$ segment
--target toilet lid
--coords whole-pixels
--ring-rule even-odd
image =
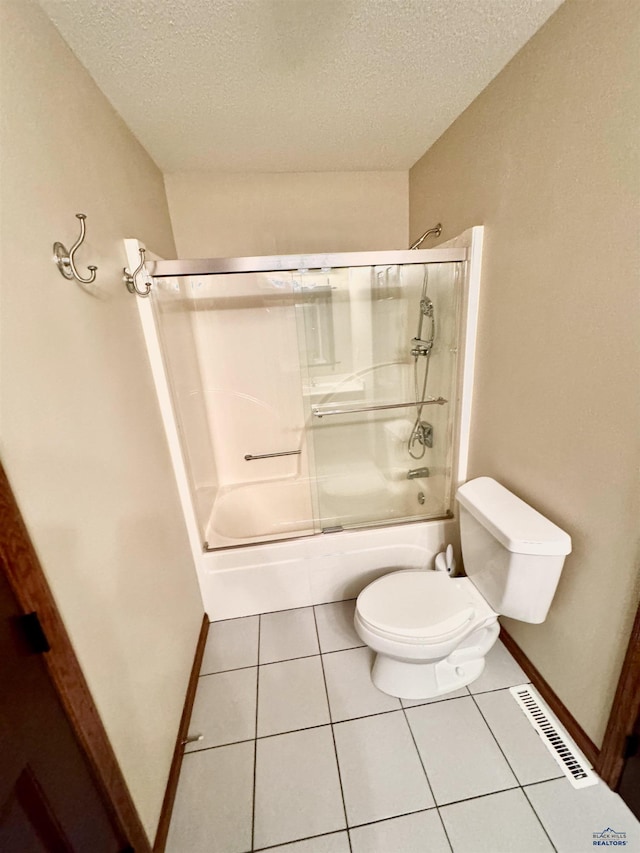
[[[388,574],[370,584],[358,597],[357,608],[361,617],[373,627],[394,634],[429,639],[452,633],[463,626],[474,616],[475,610],[471,599],[463,586],[443,572],[415,570],[405,570]]]

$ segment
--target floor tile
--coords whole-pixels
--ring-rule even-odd
[[[411,707],[415,707],[421,705],[469,696],[469,692],[465,686],[450,693],[426,699],[415,700],[401,699],[402,706],[406,708]]]
[[[189,752],[255,738],[256,699],[257,689],[257,667],[252,667],[200,677],[189,728],[189,734],[202,733],[203,740],[186,745],[185,751]]]
[[[621,798],[600,781],[597,785],[581,789],[575,789],[566,778],[526,787],[524,791],[559,853],[580,853],[587,850],[612,849],[610,846],[593,846],[593,834],[609,829],[626,834],[626,845],[612,848],[634,851],[640,850],[640,824]]]
[[[406,713],[429,778],[435,799],[439,805],[498,791],[515,786],[517,782],[472,698],[468,697],[406,709]]]
[[[252,808],[254,757],[254,742],[249,742],[202,751],[184,757],[170,826],[166,851],[172,853],[244,853],[251,849]]]
[[[352,826],[434,807],[434,801],[417,751],[403,712],[397,712],[368,717],[334,725],[334,731],[348,824]]]
[[[436,809],[432,809],[355,828],[350,830],[352,853],[425,853],[450,853],[451,849]]]
[[[400,709],[400,700],[378,690],[371,680],[371,670],[374,654],[368,647],[326,654],[323,658],[331,715],[334,722],[382,712]]]
[[[507,650],[499,639],[486,656],[485,668],[480,677],[468,685],[469,692],[473,694],[519,685],[529,681],[528,677]]]
[[[259,660],[260,664],[319,654],[319,649],[315,621],[312,607],[307,607],[262,615],[260,626],[260,643]]]
[[[320,836],[280,846],[268,848],[269,853],[350,853],[349,841],[347,831]]]
[[[255,829],[254,844],[256,848],[280,844],[342,829],[346,826],[331,726],[317,728],[257,740],[255,804]]]
[[[454,853],[548,853],[553,853],[553,847],[528,801],[520,788],[445,806],[439,810]]]
[[[259,616],[254,616],[240,618],[211,623],[209,629],[200,674],[209,674],[243,667],[256,666],[258,662],[258,636]]]
[[[497,740],[520,784],[525,785],[562,776],[562,771],[508,689],[476,695],[476,701],[485,719]]]
[[[355,600],[347,600],[316,606],[315,612],[321,651],[330,652],[360,647],[365,645],[355,631],[354,622]]]
[[[304,658],[264,665],[259,668],[258,706],[258,737],[286,732],[330,723],[326,691],[320,656],[312,657]]]

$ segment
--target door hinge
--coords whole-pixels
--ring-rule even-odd
[[[22,615],[20,619],[22,626],[24,635],[32,652],[35,653],[44,653],[50,651],[50,645],[36,612]]]
[[[623,752],[623,758],[626,759],[633,757],[637,754],[640,743],[640,737],[634,733],[625,737],[625,742]]]

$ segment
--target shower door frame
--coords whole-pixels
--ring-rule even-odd
[[[470,255],[470,247],[463,245],[422,250],[377,251],[318,254],[172,260],[149,260],[146,265],[147,272],[155,279],[207,276],[283,272],[310,272],[339,269],[455,264],[466,264]],[[420,523],[426,519],[416,516],[405,518],[381,518],[359,524],[328,526],[322,529],[300,531],[298,535],[270,536],[250,542],[211,547],[201,531],[204,552],[246,547],[284,540],[310,537],[323,533],[372,528],[397,524]],[[460,371],[457,370],[456,397],[452,400],[454,433],[458,418]],[[375,406],[362,411],[385,409],[407,408],[413,406],[414,402]],[[322,412],[314,411],[312,406],[311,413],[319,418],[339,412],[328,411]],[[452,516],[452,505],[446,513],[430,518],[444,518]],[[436,399],[428,398],[427,403],[450,402],[441,398]],[[458,316],[459,333],[464,331],[463,318]],[[455,458],[452,467],[452,473],[457,476],[458,466]],[[194,502],[193,484],[189,483],[191,495]],[[318,518],[313,517],[313,526],[317,527]],[[454,484],[453,478],[448,488],[452,491]],[[451,440],[455,447],[455,435]],[[314,517],[317,510],[314,503]],[[462,277],[464,287],[464,269]]]
[[[466,262],[469,258],[468,248],[434,248],[436,249],[297,255],[263,256],[236,258],[222,258],[179,260],[158,260],[147,263],[148,273],[155,278],[261,272],[278,272],[308,270],[321,270],[327,268],[337,268],[386,266],[412,264],[437,264],[453,262]]]
[[[380,570],[376,562],[379,556],[407,548],[435,554],[449,540],[457,547],[456,506],[451,520],[396,521],[323,535],[315,534],[256,544],[239,545],[215,550],[205,550],[197,521],[196,510],[151,300],[135,297],[167,439],[194,564],[198,576],[204,607],[213,621],[352,597],[363,579]],[[461,308],[454,438],[453,488],[466,481],[467,477],[484,228],[476,225],[436,249],[219,259],[164,260],[147,252],[146,270],[155,278],[223,272],[313,269],[350,263],[355,266],[401,263],[427,263],[465,262]],[[144,242],[129,238],[124,241],[129,269],[136,269]],[[332,571],[337,552],[340,556],[340,572]],[[248,600],[246,590],[253,590]]]

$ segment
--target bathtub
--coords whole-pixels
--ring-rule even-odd
[[[220,620],[353,598],[371,581],[395,568],[432,568],[435,555],[451,542],[457,552],[458,535],[454,520],[433,520],[374,528],[336,532],[285,541],[206,552],[199,559],[197,569],[205,610],[212,621]]]
[[[317,485],[322,521],[314,522],[310,483],[308,477],[289,477],[223,486],[218,490],[205,535],[207,550],[257,544],[319,533],[324,528],[340,525],[355,526],[361,522],[362,505],[366,505],[366,516],[371,523],[389,523],[414,517],[419,492],[424,513],[436,517],[444,513],[438,497],[442,491],[441,476],[407,482],[405,469],[401,472],[402,480],[389,480],[380,472],[366,469],[356,469],[318,479]]]

